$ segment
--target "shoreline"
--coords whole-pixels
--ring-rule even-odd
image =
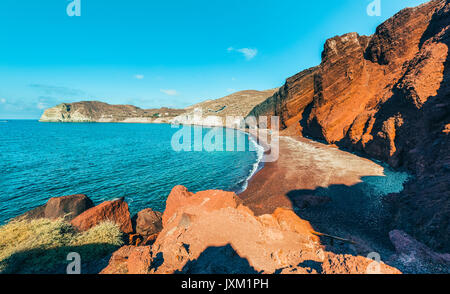
[[[309,222],[316,231],[324,234],[336,236],[355,241],[357,245],[339,244],[327,244],[327,240],[323,240],[326,245],[341,253],[362,255],[372,252],[379,252],[383,260],[387,260],[393,253],[390,241],[385,211],[381,203],[383,197],[390,193],[399,192],[398,189],[403,189],[403,183],[407,177],[399,176],[399,173],[366,158],[361,157],[334,147],[297,136],[296,137],[280,136],[279,157],[278,161],[265,163],[263,168],[258,171],[249,181],[247,189],[238,195],[246,206],[250,208],[255,215],[271,214],[278,208],[284,208],[292,210],[301,218]]]
[[[263,161],[264,156],[268,152],[265,148],[254,135],[248,132],[248,130],[243,130],[235,128],[236,131],[243,133],[249,138],[249,142],[252,142],[257,150],[256,152],[258,157],[257,156],[257,161],[253,164],[253,169],[248,177],[243,181],[243,185],[235,192],[238,195],[244,193],[247,189],[251,180],[257,173],[263,169],[265,165]],[[227,129],[231,129],[233,128],[223,127],[223,128]]]
[[[255,204],[259,201],[267,201],[280,196],[269,197],[269,194],[278,195],[285,195],[291,191],[304,189],[313,190],[319,188],[325,188],[331,185],[342,185],[351,186],[362,182],[361,178],[368,177],[385,177],[384,171],[389,167],[380,162],[375,161],[316,141],[298,136],[280,136],[279,157],[277,161],[264,163],[263,168],[258,170],[249,181],[249,187],[240,196],[249,203]],[[272,213],[270,210],[261,210],[255,208],[259,214]],[[327,159],[334,159],[338,162],[324,160],[321,155],[330,157]],[[319,156],[314,156],[314,152],[320,152]],[[326,177],[322,177],[321,172],[326,173]],[[260,191],[264,191],[263,195],[258,196]],[[302,166],[305,169],[297,169]],[[266,150],[265,154],[271,151]],[[272,207],[273,210],[278,207]]]

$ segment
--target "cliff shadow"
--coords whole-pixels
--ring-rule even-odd
[[[187,262],[181,271],[175,272],[178,274],[258,274],[258,272],[251,266],[246,258],[240,257],[230,244],[219,247],[209,247],[204,250],[197,259]]]
[[[39,248],[17,252],[6,258],[0,261],[0,274],[66,274],[67,266],[75,260],[67,260],[68,254],[72,252],[80,254],[81,274],[97,274],[107,266],[111,257],[113,252],[118,249],[118,245],[106,244],[91,244],[80,246],[63,246],[50,249],[39,249]]]
[[[389,183],[385,177],[367,176],[361,178],[361,182],[351,186],[343,185],[332,185],[311,190],[293,190],[285,194],[291,202],[295,212],[302,219],[309,221],[315,231],[331,236],[321,236],[321,243],[326,246],[326,250],[339,254],[366,255],[371,252],[379,252],[383,259],[387,259],[395,251],[389,239],[391,216],[389,205],[384,199],[390,195],[382,191],[382,186]],[[341,240],[332,237],[346,239]]]

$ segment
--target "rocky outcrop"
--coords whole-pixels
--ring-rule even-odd
[[[386,273],[400,273],[396,269],[360,256],[338,255],[326,251],[319,238],[309,222],[301,219],[291,210],[280,208],[270,215],[255,216],[249,208],[241,204],[241,200],[233,193],[221,191],[205,191],[194,194],[189,192],[185,187],[177,186],[172,191],[167,200],[167,208],[163,215],[163,229],[151,249],[151,258],[148,254],[148,247],[143,248],[130,246],[122,248],[112,256],[109,266],[101,273],[191,273],[302,273],[369,273],[373,272]],[[139,260],[133,256],[140,256]]]
[[[249,116],[259,117],[262,116],[280,116],[280,126],[287,131],[290,131],[291,134],[299,133],[303,130],[300,125],[295,123],[303,120],[303,113],[308,105],[311,103],[314,97],[314,77],[319,68],[320,67],[314,67],[301,72],[287,79],[285,84],[272,96],[251,110]]]
[[[449,46],[450,2],[443,0],[434,0],[414,8],[404,9],[378,27],[373,36],[362,36],[352,33],[326,40],[320,66],[304,71],[289,79],[275,95],[253,109],[251,115],[280,115],[283,133],[307,136],[354,151],[358,151],[387,162],[394,167],[406,167],[417,177],[405,187],[404,193],[390,197],[393,211],[393,228],[401,228],[435,249],[441,251],[450,251],[450,229],[448,219],[450,212],[450,180],[446,167],[450,161],[449,141],[447,127],[450,121],[450,93],[448,51]]]
[[[133,219],[135,226],[135,231],[142,239],[144,241],[148,240],[149,238],[156,239],[157,234],[162,230],[162,213],[148,208],[139,212]]]
[[[45,206],[45,210],[44,213],[46,218],[54,219],[62,217],[66,217],[67,220],[71,220],[85,211],[93,207],[94,207],[94,203],[87,196],[82,194],[77,194],[79,195],[74,195],[59,197],[50,198]]]
[[[450,273],[450,254],[440,254],[433,251],[425,245],[419,242],[404,232],[398,230],[394,230],[389,233],[390,239],[396,250],[396,255],[390,258],[393,262],[402,263],[402,266],[415,273],[429,273],[430,271],[434,271],[444,273]]]
[[[42,122],[115,122],[138,123],[166,123],[178,115],[185,112],[185,110],[164,108],[158,109],[143,109],[130,105],[111,105],[106,103],[95,101],[82,101],[84,102],[64,103],[59,105],[45,110],[40,120]]]
[[[105,221],[111,221],[115,223],[119,226],[121,231],[128,234],[133,232],[132,224],[128,207],[128,204],[121,198],[116,200],[110,201],[106,201],[84,212],[72,220],[71,223],[74,227],[81,231],[85,231]]]
[[[123,246],[113,254],[107,267],[100,272],[100,274],[148,274],[150,271],[150,267],[153,260],[151,256],[151,250],[149,246],[142,246],[138,247],[132,246]]]
[[[204,210],[214,210],[221,207],[228,206],[235,207],[242,202],[233,192],[215,191],[202,191],[195,194],[188,191],[186,187],[182,186],[175,186],[166,201],[166,208],[162,217],[163,227],[165,228],[172,219],[177,216],[177,210],[182,207],[189,205],[192,206],[197,206]],[[219,193],[221,197],[216,197]]]
[[[22,215],[16,218],[35,219],[44,218],[55,219],[60,218],[64,218],[69,221],[82,213],[88,209],[94,206],[93,202],[86,195],[80,194],[75,195],[71,195],[67,196],[57,197],[50,198],[46,204],[29,211]]]

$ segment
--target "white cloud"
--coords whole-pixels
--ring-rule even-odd
[[[0,103],[4,104],[5,102],[6,104],[6,99],[5,98],[1,98],[0,101]]]
[[[175,96],[179,93],[176,90],[172,89],[160,89],[161,92],[167,95],[171,96]]]
[[[246,48],[236,49],[232,47],[230,47],[226,50],[229,52],[233,52],[233,51],[241,53],[247,59],[245,60],[250,60],[254,58],[258,53],[258,50],[256,49],[250,48]]]
[[[139,80],[140,80],[144,79],[144,75],[140,74],[136,74],[134,77]]]
[[[228,87],[227,92],[233,93],[231,92],[236,92],[236,90],[231,88],[229,88]]]
[[[253,59],[256,55],[257,55],[258,51],[257,49],[243,48],[242,49],[238,49],[237,51],[243,54],[247,60]]]

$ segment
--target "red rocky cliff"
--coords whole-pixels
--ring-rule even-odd
[[[448,51],[449,47],[450,3],[444,0],[434,0],[417,7],[403,10],[377,28],[373,36],[359,36],[356,32],[326,40],[320,66],[304,71],[289,79],[277,93],[252,111],[251,115],[277,115],[281,117],[281,126],[285,134],[298,134],[318,139],[383,160],[395,167],[406,167],[416,175],[416,179],[410,182],[402,194],[391,197],[394,221],[393,228],[402,228],[435,249],[450,252],[450,233],[448,217],[450,213],[450,151],[447,127],[450,122],[450,100]]]

